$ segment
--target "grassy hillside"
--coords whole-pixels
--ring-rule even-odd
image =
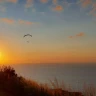
[[[58,88],[58,86],[56,87],[54,83],[52,82],[50,82],[54,85],[52,86],[55,86],[54,89],[49,88],[47,85],[38,84],[37,82],[30,80],[25,79],[24,77],[20,76],[17,75],[14,69],[8,66],[8,67],[3,66],[3,67],[0,68],[0,96],[95,96],[91,91],[92,94],[87,93],[87,95],[86,94],[84,95],[81,94],[83,93],[79,92],[70,92],[66,90],[61,90],[63,89]]]

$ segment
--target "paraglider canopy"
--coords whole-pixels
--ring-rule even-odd
[[[28,38],[33,36],[31,34],[27,34],[23,36],[25,39],[25,36],[28,44],[30,40],[30,38]]]
[[[31,36],[32,38],[32,35],[28,34],[27,34],[22,37]]]

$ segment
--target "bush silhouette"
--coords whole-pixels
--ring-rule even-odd
[[[45,86],[37,83],[37,82],[23,78],[22,76],[18,76],[15,71],[14,69],[9,66],[8,67],[4,66],[0,68],[0,96],[82,96],[82,93],[81,95],[77,92],[78,93],[74,92],[73,93],[71,92],[65,91],[61,89],[60,90],[58,89],[54,90],[56,89],[51,89],[47,87],[49,86]],[[75,95],[78,94],[80,95]]]
[[[16,74],[14,69],[8,66],[9,67],[2,67],[0,70],[0,90],[1,90],[8,93],[9,95],[9,93],[15,96],[19,95],[23,93],[22,91],[24,91],[24,86],[22,82],[21,81],[22,77],[21,79],[18,75],[17,77],[17,74]]]
[[[9,66],[8,67],[4,66],[0,68],[0,91],[4,93],[5,92],[6,92],[6,96],[46,96],[44,95],[49,96],[51,96],[47,94],[50,94],[46,92],[43,87],[40,87],[34,80],[33,82],[30,80],[26,80],[26,79],[22,77],[17,75],[14,69]]]

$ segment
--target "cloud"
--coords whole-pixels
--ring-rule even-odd
[[[0,22],[8,24],[15,24],[28,25],[35,25],[33,24],[37,25],[41,23],[38,22],[33,22],[25,20],[21,20],[20,18],[20,20],[16,20],[7,18],[0,18]]]
[[[12,24],[16,21],[15,20],[6,18],[2,18],[0,19],[2,23],[3,22],[8,24]]]
[[[91,10],[86,14],[91,15],[96,17],[96,2],[93,2],[96,0],[79,0],[79,3],[83,6],[81,7],[85,8],[89,6],[91,7]]]
[[[72,5],[72,4],[76,4],[74,3],[70,3],[66,1],[64,1],[62,2],[65,7],[68,7]]]
[[[33,1],[34,0],[26,0],[26,2],[25,7],[28,8],[32,7]]]
[[[94,9],[95,7],[96,9],[96,3],[95,3],[92,5]]]
[[[69,38],[81,37],[85,35],[83,34],[85,33],[81,32],[73,36],[69,36]]]
[[[84,8],[90,5],[91,3],[92,5],[92,0],[80,0],[80,2],[83,8]]]
[[[77,37],[80,36],[84,36],[84,33],[82,32],[76,35]]]
[[[53,5],[54,7],[52,7],[52,10],[55,11],[63,11],[63,6],[62,5],[58,5],[58,0],[52,0]],[[54,5],[55,5],[56,6],[54,6]]]
[[[92,4],[92,10],[88,13],[94,16],[96,16],[96,3]]]
[[[63,11],[63,7],[60,5],[55,6],[57,7],[52,8],[53,11]]]
[[[0,12],[6,12],[6,7],[0,6]]]
[[[18,20],[19,25],[20,24],[29,25],[31,25],[35,23],[33,22],[22,20]]]
[[[10,3],[17,3],[19,1],[17,0],[0,0],[0,3],[4,2],[5,3],[9,2]]]
[[[53,4],[55,5],[59,2],[57,0],[52,0]]]
[[[25,20],[21,20],[21,19],[17,21],[19,23],[17,24],[26,25],[39,25],[41,23],[37,22],[33,22]]]
[[[69,36],[69,38],[74,38],[74,36]]]
[[[17,0],[6,0],[7,2],[16,3],[19,1]]]
[[[49,2],[47,1],[49,0],[40,0],[40,2],[45,3]]]
[[[93,16],[96,17],[96,13],[94,13]]]

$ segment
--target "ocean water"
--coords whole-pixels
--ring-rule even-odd
[[[52,81],[55,79],[53,78],[57,78],[57,79],[59,83],[63,81],[63,82],[67,87],[70,86],[73,88],[71,89],[82,90],[83,85],[86,84],[92,84],[96,86],[96,64],[18,64],[20,65],[12,64],[14,65],[9,65],[14,68],[18,74],[24,76],[26,78],[34,80],[38,82],[39,83],[50,83],[50,79]]]

